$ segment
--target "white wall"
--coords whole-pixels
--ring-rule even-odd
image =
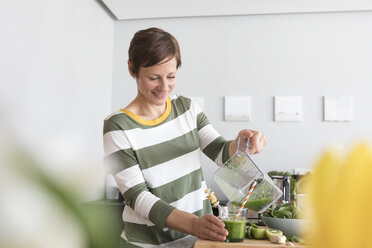
[[[344,13],[262,15],[220,17],[176,18],[123,21],[115,23],[113,87],[113,111],[125,106],[136,96],[136,84],[129,76],[126,68],[127,52],[130,40],[137,30],[155,26],[165,29],[174,35],[180,42],[183,64],[179,72],[179,80],[175,91],[188,96],[204,96],[205,111],[210,121],[223,136],[229,139],[233,139],[241,128],[248,128],[260,130],[266,135],[268,142],[266,149],[259,155],[254,156],[255,161],[266,171],[273,170],[291,170],[295,168],[311,168],[326,146],[343,144],[348,148],[356,141],[365,140],[370,141],[372,137],[371,122],[372,101],[370,95],[372,88],[372,71],[369,67],[372,63],[372,12],[350,12]],[[354,99],[354,121],[347,123],[323,123],[323,95],[352,95]],[[273,123],[273,99],[275,95],[303,96],[303,121],[298,123]],[[253,121],[239,123],[223,122],[223,95],[252,95],[252,105]],[[204,156],[203,160],[205,175],[210,186],[220,195],[212,179],[212,173],[217,167]]]
[[[102,160],[103,155],[102,140],[103,119],[111,110],[112,63],[113,49],[113,35],[114,21],[96,1],[88,0],[63,0],[55,1],[39,0],[33,1],[15,0],[13,1],[2,1],[0,5],[0,100],[1,124],[8,126],[6,132],[16,132],[17,142],[21,142],[34,152],[38,158],[44,162],[51,173],[57,174],[60,179],[67,181],[79,180],[90,188],[85,189],[86,197],[95,199],[102,196],[103,189]]]

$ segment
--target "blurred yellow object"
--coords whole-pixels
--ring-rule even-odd
[[[310,247],[317,248],[353,248],[372,247],[372,150],[367,144],[358,144],[346,158],[334,152],[327,152],[315,167],[314,174],[311,178],[309,185],[310,226],[308,239]]]

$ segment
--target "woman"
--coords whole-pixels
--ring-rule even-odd
[[[174,37],[161,29],[152,28],[136,32],[130,44],[128,66],[129,73],[137,82],[138,93],[134,100],[126,107],[106,118],[104,124],[104,145],[107,163],[126,201],[123,217],[125,227],[122,236],[125,247],[141,247],[155,245],[167,247],[192,247],[197,238],[224,241],[228,233],[223,222],[211,214],[211,207],[204,192],[206,187],[200,164],[200,150],[220,166],[236,151],[238,137],[251,138],[250,153],[259,153],[267,143],[264,135],[259,132],[251,130],[241,130],[234,141],[228,141],[221,137],[209,123],[205,115],[191,99],[181,96],[169,96],[177,80],[177,70],[181,65],[181,57],[178,43]]]

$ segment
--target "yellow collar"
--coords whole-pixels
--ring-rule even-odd
[[[171,111],[171,101],[169,96],[166,103],[166,108],[164,113],[159,117],[157,119],[151,120],[145,120],[140,117],[134,113],[128,110],[124,109],[120,109],[120,111],[127,114],[128,115],[137,122],[141,124],[149,126],[153,126],[159,124],[165,120],[169,115]]]

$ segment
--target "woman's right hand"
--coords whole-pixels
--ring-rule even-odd
[[[225,224],[219,219],[215,216],[210,214],[207,214],[203,216],[196,219],[195,220],[193,226],[193,235],[199,238],[200,239],[208,240],[223,241],[225,240],[227,235],[228,235],[228,231],[224,228]]]

